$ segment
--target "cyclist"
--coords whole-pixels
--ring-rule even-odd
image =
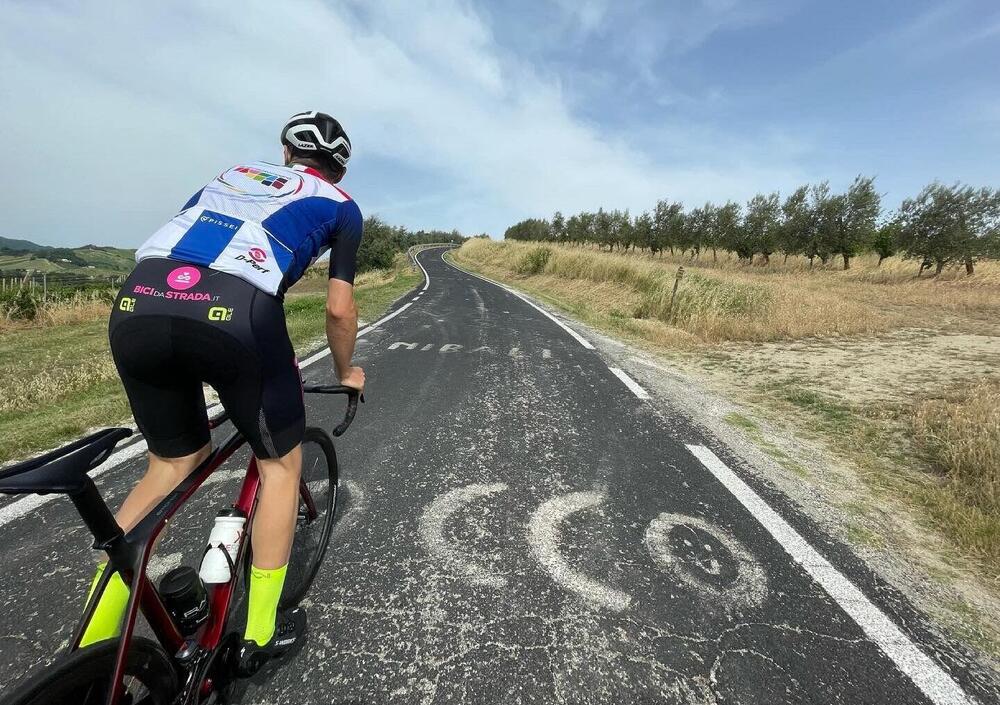
[[[365,383],[364,370],[351,364],[357,330],[357,310],[353,295],[356,255],[362,235],[362,216],[356,203],[336,185],[345,176],[352,143],[338,121],[323,112],[296,113],[283,128],[284,165],[256,162],[233,166],[197,192],[169,222],[153,234],[136,252],[137,264],[117,297],[109,326],[110,348],[137,424],[149,446],[149,467],[125,500],[115,518],[127,532],[211,453],[211,444],[202,383],[211,384],[238,430],[247,438],[256,456],[262,484],[254,519],[247,623],[240,655],[241,667],[247,674],[292,647],[305,631],[305,612],[299,607],[277,614],[298,510],[304,413],[300,375],[284,319],[283,294],[324,251],[330,251],[325,330],[340,383],[361,390]],[[117,574],[109,585],[85,633],[83,645],[118,635],[129,589]],[[100,565],[94,586],[106,566]]]

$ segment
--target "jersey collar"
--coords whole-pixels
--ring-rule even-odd
[[[290,166],[293,170],[306,173],[323,180],[327,181],[323,174],[314,168],[299,164],[294,164]]]

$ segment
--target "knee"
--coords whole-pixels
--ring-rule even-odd
[[[209,456],[211,452],[210,444],[192,454],[176,458],[165,458],[149,453],[149,467],[147,471],[147,475],[166,481],[177,483],[183,480]]]
[[[298,481],[301,471],[301,455],[300,446],[298,446],[284,456],[276,459],[257,459],[258,471],[263,482],[274,481],[272,482]]]

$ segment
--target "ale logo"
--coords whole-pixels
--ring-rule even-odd
[[[227,322],[231,320],[233,312],[233,308],[218,307],[217,306],[209,308],[208,313],[208,320],[222,322]]]
[[[119,301],[119,310],[126,312],[134,312],[136,298],[124,297]]]

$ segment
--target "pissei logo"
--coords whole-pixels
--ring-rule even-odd
[[[233,308],[219,307],[218,306],[209,308],[208,313],[208,321],[227,322],[231,320],[233,312]]]
[[[119,310],[126,312],[134,312],[136,300],[135,298],[127,297],[122,297],[119,302]]]

